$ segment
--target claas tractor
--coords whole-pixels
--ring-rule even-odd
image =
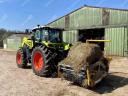
[[[63,29],[54,28],[46,27],[42,27],[38,26],[38,27],[33,29],[30,33],[31,33],[30,38],[24,37],[23,40],[22,45],[17,52],[16,57],[17,66],[20,68],[26,68],[29,62],[29,64],[31,64],[33,71],[36,75],[41,76],[52,76],[56,74],[57,74],[57,65],[59,61],[60,61],[67,56],[68,51],[70,47],[70,44],[66,43],[62,41],[62,33]]]

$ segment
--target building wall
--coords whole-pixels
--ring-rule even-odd
[[[62,18],[58,20],[57,21],[50,24],[49,26],[54,27],[55,27],[59,28],[57,27],[61,28],[65,28],[65,18]]]
[[[64,31],[63,34],[63,41],[69,43],[73,43],[77,41],[78,41],[78,31],[76,30],[72,30],[68,31]]]
[[[85,7],[69,15],[70,19],[70,21],[69,28],[74,29],[74,28],[79,29],[92,26],[97,26],[95,25],[100,26],[102,25],[102,10],[97,8],[89,8]]]
[[[105,31],[105,39],[110,40],[111,40],[111,42],[107,42],[105,45],[105,50],[107,55],[123,56],[128,56],[127,52],[128,50],[128,31],[127,27],[119,27],[117,28],[106,28]]]
[[[128,56],[128,27],[114,27],[112,28],[105,28],[105,40],[111,40],[111,42],[105,42],[105,54],[107,55],[122,56]],[[78,38],[79,31],[77,30],[73,30],[69,31],[64,31],[63,35],[64,33],[63,38],[64,42],[70,43],[74,43],[74,42],[78,41],[79,36]]]
[[[5,49],[14,50],[20,49],[18,48],[21,46],[23,37],[28,37],[28,35],[22,34],[14,34],[12,35],[7,38],[3,40],[4,46]]]
[[[98,27],[115,26],[128,25],[128,9],[127,11],[125,10],[120,10],[105,8],[88,7],[83,7],[78,10],[66,15],[66,16],[63,17],[52,22],[47,25],[48,26],[56,27],[61,28],[66,28],[71,30],[80,29],[91,28]]]

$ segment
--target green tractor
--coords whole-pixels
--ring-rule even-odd
[[[64,59],[67,55],[68,51],[70,48],[70,44],[63,42],[62,37],[63,34],[62,33],[63,29],[52,28],[48,27],[41,27],[37,26],[39,27],[35,28],[32,30],[30,38],[24,37],[23,40],[22,45],[17,52],[16,57],[17,66],[20,68],[26,68],[29,62],[32,66],[33,71],[36,75],[41,76],[55,76],[53,75],[57,74],[57,66],[58,62]]]

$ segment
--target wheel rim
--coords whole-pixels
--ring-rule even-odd
[[[22,56],[20,52],[18,52],[17,55],[17,64],[21,65],[22,63]]]
[[[34,67],[36,71],[40,71],[44,66],[44,62],[41,52],[38,51],[34,53]]]

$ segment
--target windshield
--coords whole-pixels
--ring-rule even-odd
[[[40,39],[40,30],[36,30],[35,34],[35,38],[38,39]]]
[[[50,29],[49,32],[49,41],[52,42],[57,42],[55,43],[60,42],[61,42],[60,34],[60,30]]]
[[[48,40],[48,30],[43,29],[41,32],[41,39],[44,40]]]
[[[34,31],[35,39],[39,40],[48,41],[55,43],[61,42],[61,34],[60,36],[61,32],[60,31],[62,30],[52,29],[39,29]]]

